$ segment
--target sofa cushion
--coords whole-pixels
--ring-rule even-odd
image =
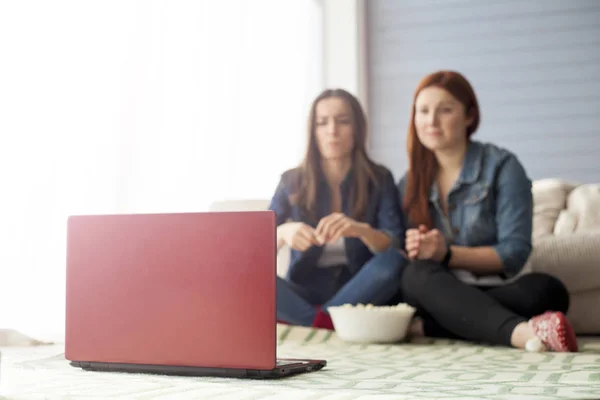
[[[577,224],[575,230],[578,233],[591,232],[600,230],[600,184],[583,184],[572,190],[568,196],[566,206],[569,213],[577,216]]]
[[[571,296],[570,307],[567,314],[574,329],[577,334],[600,334],[600,320],[597,309],[600,302],[600,288],[597,289],[574,294]]]
[[[569,235],[575,233],[577,227],[578,221],[578,215],[568,210],[562,210],[559,215],[554,227],[554,236],[562,236]]]
[[[570,293],[577,293],[592,290],[600,290],[600,231],[586,233],[580,233],[559,237],[552,236],[540,239],[534,247],[525,271],[545,272],[557,277],[564,283]]]
[[[553,235],[555,225],[560,213],[566,206],[568,194],[574,189],[576,185],[559,179],[545,179],[534,181],[532,187],[533,200],[534,204],[533,227],[532,238],[534,242],[544,237]]]

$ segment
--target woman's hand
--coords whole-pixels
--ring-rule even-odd
[[[438,229],[428,230],[423,224],[417,229],[410,229],[406,231],[406,250],[410,259],[414,260],[414,259],[442,261],[447,251],[447,245],[443,235]]]
[[[336,241],[341,237],[358,237],[362,235],[368,227],[368,225],[364,223],[360,223],[348,217],[342,213],[333,213],[321,219],[318,224],[316,230],[316,236],[322,244]]]
[[[416,260],[419,254],[421,237],[422,234],[426,233],[427,229],[426,229],[425,225],[420,225],[418,229],[412,228],[407,230],[405,234],[405,248],[409,258],[412,260]]]
[[[314,245],[320,245],[320,243],[316,236],[315,229],[305,223],[299,222],[289,222],[282,225],[278,228],[278,234],[284,242],[286,244],[294,250],[305,251]]]

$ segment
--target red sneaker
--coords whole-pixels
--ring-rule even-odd
[[[566,316],[561,312],[548,311],[543,314],[533,317],[528,321],[535,333],[550,350],[557,352],[578,352],[578,346],[576,336],[572,327]]]

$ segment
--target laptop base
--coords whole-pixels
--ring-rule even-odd
[[[277,359],[278,365],[272,370],[241,369],[229,368],[215,368],[161,365],[154,365],[118,363],[71,361],[69,365],[90,371],[109,372],[146,373],[153,374],[204,377],[224,377],[258,379],[275,379],[307,372],[318,371],[327,365],[326,360]]]

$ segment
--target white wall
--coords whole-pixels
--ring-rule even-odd
[[[474,138],[509,149],[517,155],[531,179],[556,178],[577,182],[597,182],[600,178],[600,95],[600,2],[596,0],[570,1],[517,1],[505,2],[417,0],[390,1],[386,0],[368,0],[369,53],[367,58],[370,72],[368,82],[369,90],[371,154],[377,161],[386,164],[398,178],[406,171],[408,160],[406,153],[406,135],[414,89],[425,74],[440,69],[449,69],[462,72],[473,86],[481,109],[481,123]]]
[[[331,88],[335,87],[345,89],[358,96],[362,103],[366,108],[366,93],[363,76],[365,72],[363,63],[366,58],[362,54],[361,38],[364,29],[363,18],[364,0],[323,0],[324,22],[324,85]]]
[[[322,7],[312,0],[300,1],[262,0],[257,2],[196,0],[167,1],[109,0],[98,2],[71,0],[0,1],[0,183],[0,328],[13,328],[40,339],[54,340],[64,332],[66,217],[75,214],[193,212],[205,210],[215,200],[245,198],[270,198],[283,171],[299,163],[306,141],[306,114],[315,95],[322,87]],[[284,142],[286,151],[275,152],[269,157],[261,157],[268,145]]]
[[[323,0],[323,42],[324,86],[328,88],[342,88],[357,96],[369,119],[367,82],[366,28],[365,24],[366,18],[365,9],[367,0]],[[367,145],[371,147],[371,139]]]

